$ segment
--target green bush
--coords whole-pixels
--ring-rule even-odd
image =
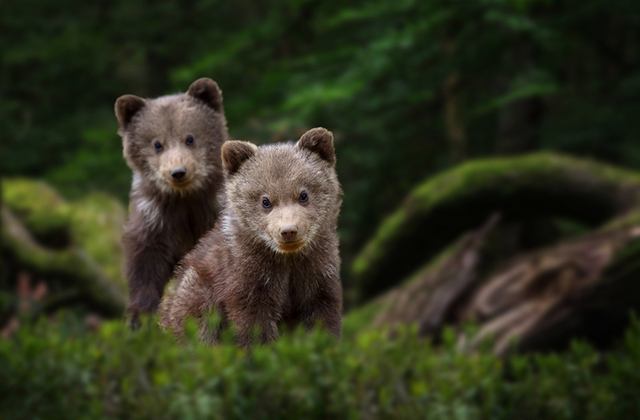
[[[238,349],[225,337],[223,345],[212,348],[197,345],[193,334],[184,346],[177,345],[171,336],[152,325],[132,334],[119,322],[105,323],[99,332],[94,334],[65,329],[65,323],[44,321],[34,327],[25,328],[12,339],[0,341],[0,419],[82,418],[101,419],[198,419],[209,418],[238,419],[320,419],[363,418],[400,419],[404,418],[455,419],[593,419],[636,418],[640,415],[637,394],[640,387],[640,324],[636,321],[619,347],[604,354],[583,343],[576,343],[565,354],[515,355],[503,361],[484,351],[472,355],[455,352],[455,335],[451,330],[445,334],[445,345],[437,349],[417,337],[414,331],[407,330],[391,341],[380,331],[355,332],[356,326],[348,319],[345,326],[345,338],[339,343],[323,331],[287,333],[272,346],[255,348],[249,355]]]

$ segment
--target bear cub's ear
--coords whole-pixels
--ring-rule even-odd
[[[123,95],[116,100],[115,107],[115,113],[118,120],[119,126],[123,130],[127,128],[135,115],[138,112],[146,105],[146,101],[144,99],[134,95]]]
[[[302,135],[300,139],[297,143],[297,147],[308,150],[320,156],[324,160],[332,165],[335,164],[335,154],[333,140],[333,136],[331,132],[323,128],[313,128]]]
[[[221,150],[222,160],[224,169],[226,170],[228,175],[231,175],[238,171],[242,164],[248,159],[255,155],[257,150],[257,146],[251,143],[242,141],[228,141],[223,144]]]
[[[223,112],[223,103],[222,92],[216,82],[209,78],[200,78],[191,84],[187,93],[189,95],[202,101],[217,112]]]

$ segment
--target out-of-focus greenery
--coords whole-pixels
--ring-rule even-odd
[[[391,342],[379,331],[354,332],[356,325],[347,320],[347,334],[341,343],[319,329],[308,335],[300,331],[288,334],[270,347],[256,347],[248,356],[228,341],[212,349],[195,344],[195,325],[185,347],[177,346],[172,337],[154,327],[132,334],[119,322],[107,322],[96,335],[78,334],[61,326],[69,324],[43,322],[36,326],[20,331],[13,340],[0,340],[0,416],[4,419],[78,418],[107,419],[221,418],[232,419],[506,419],[602,419],[637,418],[640,414],[636,391],[640,381],[640,324],[636,322],[616,350],[603,354],[583,343],[574,343],[567,353],[518,355],[501,360],[484,351],[471,355],[455,352],[455,333],[446,331],[444,347],[436,350],[407,329]]]
[[[123,205],[116,199],[104,193],[92,192],[79,199],[67,201],[46,183],[24,178],[8,178],[1,181],[3,212],[0,227],[0,254],[7,259],[2,272],[1,289],[14,290],[19,271],[25,271],[46,282],[50,288],[44,302],[44,310],[51,310],[68,300],[77,300],[91,311],[96,311],[118,317],[122,312],[127,288],[122,270],[123,260],[120,240],[126,212]],[[6,308],[0,304],[0,314]]]
[[[62,242],[67,242],[69,237],[68,225],[71,219],[72,209],[57,192],[45,183],[23,178],[9,180],[3,180],[1,185],[2,201],[16,216],[32,234],[36,238],[41,241],[54,246]]]
[[[125,92],[150,97],[186,89],[194,79],[205,76],[215,78],[223,89],[231,137],[262,142],[296,137],[304,128],[320,125],[335,131],[339,174],[346,193],[341,221],[342,251],[347,261],[415,182],[466,158],[536,149],[550,149],[590,156],[640,168],[640,53],[640,2],[595,0],[483,0],[477,1],[419,0],[339,2],[335,0],[223,1],[148,2],[139,0],[90,2],[37,0],[4,3],[0,15],[2,69],[0,73],[0,121],[4,137],[0,165],[5,173],[46,177],[69,197],[97,188],[126,199],[130,175],[123,160],[112,109],[115,99]]]
[[[71,204],[72,210],[72,220],[69,226],[77,245],[83,249],[101,268],[107,277],[115,283],[120,291],[126,293],[127,286],[122,267],[124,259],[121,247],[120,240],[125,219],[125,209],[116,199],[103,193],[90,193],[78,200],[74,200]]]

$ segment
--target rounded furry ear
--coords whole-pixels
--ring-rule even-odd
[[[223,166],[226,171],[230,175],[238,171],[242,164],[248,159],[255,155],[257,150],[257,146],[251,143],[243,141],[227,141],[222,146],[221,151]]]
[[[302,135],[300,139],[297,143],[297,146],[302,149],[306,149],[319,155],[324,160],[331,164],[335,164],[335,154],[332,133],[324,128],[313,128]]]
[[[118,120],[119,126],[122,129],[126,129],[132,120],[136,113],[146,105],[146,100],[134,95],[123,95],[116,100],[115,107],[115,113]]]
[[[223,103],[222,92],[215,81],[209,78],[200,78],[191,84],[187,93],[189,95],[204,102],[207,105],[212,108],[217,112],[222,112],[223,108]]]

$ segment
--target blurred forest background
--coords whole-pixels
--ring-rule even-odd
[[[347,193],[341,219],[342,251],[347,260],[372,233],[382,217],[392,211],[418,181],[470,158],[545,149],[596,158],[640,169],[640,68],[638,5],[632,1],[576,1],[492,0],[475,2],[425,1],[368,1],[364,2],[300,1],[255,2],[242,0],[231,2],[207,1],[163,2],[8,2],[2,6],[0,47],[2,54],[0,116],[4,139],[1,165],[4,176],[24,175],[46,179],[67,197],[77,197],[91,190],[106,191],[126,203],[131,175],[123,160],[113,107],[116,97],[129,92],[146,98],[185,90],[197,77],[213,77],[223,90],[231,138],[261,142],[291,139],[307,127],[324,126],[335,132],[340,178]]]
[[[346,303],[354,331],[382,325],[418,323],[418,334],[458,348],[476,347],[484,337],[498,337],[492,351],[504,356],[513,338],[524,338],[521,349],[565,349],[569,338],[587,338],[599,345],[621,337],[631,310],[640,307],[640,241],[640,2],[631,0],[421,0],[374,0],[349,2],[306,0],[253,1],[186,0],[181,2],[36,0],[0,4],[0,125],[3,130],[0,158],[3,192],[2,332],[7,338],[18,331],[15,313],[48,314],[79,300],[91,301],[80,312],[118,318],[126,292],[120,268],[119,232],[125,217],[131,174],[124,161],[113,108],[116,97],[128,93],[148,98],[186,90],[197,77],[212,77],[222,88],[231,138],[263,143],[295,139],[309,127],[322,126],[334,131],[339,174],[345,193],[339,227]],[[571,372],[562,390],[542,386],[545,376],[575,362],[585,377],[596,374],[603,362],[596,351],[578,347],[562,361],[540,359],[536,368],[515,357],[509,370],[514,379],[538,372],[540,381],[523,379],[522,388],[501,388],[502,368],[490,367],[499,360],[486,356],[472,378],[460,379],[439,413],[433,404],[442,389],[421,383],[410,386],[424,343],[413,342],[409,358],[358,383],[359,400],[340,401],[366,418],[383,418],[410,401],[417,413],[429,406],[433,417],[454,418],[456,404],[469,404],[469,418],[537,418],[546,414],[558,418],[602,418],[598,406],[574,399]],[[103,381],[88,387],[80,373],[66,375],[68,388],[81,387],[115,418],[140,403],[136,393],[149,392],[149,384],[167,386],[171,363],[142,365],[131,358],[132,369],[94,371],[89,356],[74,367]],[[13,341],[0,344],[0,354],[14,361],[4,372],[6,395],[34,396],[31,363],[55,377],[63,371],[44,361],[51,357],[62,365],[78,348],[64,346],[56,334],[37,342],[38,329],[29,329]],[[310,409],[299,415],[322,418],[349,410],[319,403],[330,396],[313,390],[335,368],[330,366],[317,377],[308,377]],[[223,399],[195,404],[250,407],[225,416],[238,418],[272,398],[280,402],[294,397],[286,394],[249,400]],[[617,382],[585,381],[584,395],[612,405],[618,395]],[[639,371],[638,332],[630,333],[618,364]],[[63,398],[64,385],[57,392],[46,388],[32,400],[76,408],[85,415],[97,405],[76,406]],[[121,352],[105,344],[116,337],[143,348],[117,326],[110,325],[95,353]],[[462,329],[469,318],[482,323],[475,338],[446,339],[448,325]],[[389,356],[384,352],[360,354],[367,345],[341,349],[367,367]],[[566,393],[566,399],[535,410],[515,402],[534,389],[543,389],[531,403],[545,406],[547,397]],[[319,339],[318,352],[346,370],[349,357],[331,353],[331,344]],[[276,350],[284,365],[303,335]],[[464,360],[449,356],[448,370],[471,369]],[[102,318],[85,318],[85,328],[97,330]],[[206,378],[181,390],[187,400]],[[361,337],[372,345],[404,346]],[[45,356],[49,343],[57,343],[61,350]],[[490,373],[496,384],[475,384]],[[395,358],[403,358],[401,347],[389,347]],[[253,392],[247,384],[228,392]],[[3,413],[18,418],[18,405]],[[24,348],[31,348],[30,359],[18,356]],[[137,383],[140,370],[152,376]],[[428,375],[437,358],[423,366]],[[115,357],[103,366],[121,366]],[[156,360],[150,351],[141,360]],[[210,393],[222,392],[211,382]],[[163,368],[161,378],[150,374]]]

